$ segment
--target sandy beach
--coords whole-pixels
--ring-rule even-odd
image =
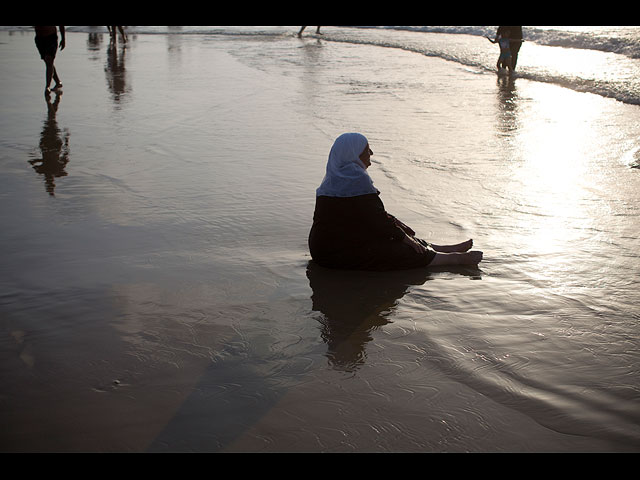
[[[130,34],[128,44],[111,45],[106,32],[70,32],[56,63],[65,88],[47,102],[43,95],[44,69],[30,32],[0,32],[3,92],[0,96],[1,233],[0,324],[0,452],[631,452],[640,450],[638,303],[639,170],[634,165],[640,146],[640,108],[616,100],[521,78],[510,83],[468,66],[393,48],[331,40],[331,26],[322,37],[310,35],[245,36]],[[365,133],[374,152],[371,174],[387,209],[431,242],[457,242],[472,238],[486,257],[479,269],[421,270],[383,274],[327,271],[311,264],[307,244],[315,198],[333,139],[350,130]]]

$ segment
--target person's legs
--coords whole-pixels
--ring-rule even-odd
[[[43,60],[45,63],[45,94],[50,92],[50,85],[51,81],[55,73],[56,83],[57,84],[60,82],[55,71],[54,62],[54,58],[48,55],[43,58]]]
[[[476,265],[483,259],[483,253],[480,251],[470,251],[473,245],[473,240],[471,239],[461,243],[452,245],[436,245],[428,243],[421,239],[415,238],[417,242],[435,252],[435,256],[427,266],[466,265]]]
[[[127,38],[123,28],[123,26],[118,26],[119,31],[120,31],[123,42],[125,43],[127,42]]]
[[[452,245],[441,245],[429,244],[434,251],[441,253],[462,253],[466,252],[472,248],[473,244],[473,240],[469,240],[458,244]]]
[[[511,71],[515,71],[517,63],[518,58],[518,54],[522,43],[521,41],[512,41],[511,43],[510,41],[511,63]]]
[[[50,56],[46,56],[43,60],[44,60],[46,66],[45,73],[45,94],[53,90],[57,90],[61,88],[62,84],[56,70],[54,63],[54,57]],[[53,88],[54,89],[50,89],[50,85],[53,78],[55,84]]]
[[[60,88],[62,85],[54,65],[55,58],[58,47],[58,40],[57,35],[53,34],[45,37],[36,37],[35,42],[41,57],[45,64],[45,94],[49,94],[51,90],[50,89],[51,79],[55,80],[56,84],[54,89]]]
[[[53,70],[52,77],[55,83],[55,84],[52,90],[57,90],[61,88],[62,84],[59,77],[58,76],[57,71],[55,66],[52,61],[52,66]]]
[[[483,253],[480,251],[468,251],[470,252],[448,253],[437,253],[431,262],[428,266],[441,266],[464,265],[477,265],[483,259]]]

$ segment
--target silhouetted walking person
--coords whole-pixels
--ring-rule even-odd
[[[54,63],[58,47],[62,50],[65,48],[66,43],[64,26],[59,26],[61,39],[58,44],[58,32],[56,26],[34,26],[35,32],[35,42],[40,55],[46,66],[45,77],[45,96],[49,96],[51,92],[50,86],[52,78],[55,82],[54,91],[58,91],[63,87],[59,77],[56,69]]]

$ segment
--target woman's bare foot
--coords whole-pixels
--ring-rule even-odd
[[[473,245],[473,241],[471,238],[470,240],[454,245],[437,245],[431,244],[431,246],[436,252],[445,253],[461,253],[469,251]]]
[[[432,261],[428,266],[439,266],[462,265],[478,265],[482,260],[483,256],[483,252],[479,251],[469,251],[467,252],[437,253]]]

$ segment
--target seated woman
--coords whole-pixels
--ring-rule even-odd
[[[458,265],[477,265],[482,259],[482,251],[470,251],[473,244],[471,240],[455,245],[436,246],[417,238],[413,230],[388,213],[379,197],[380,193],[375,187],[366,170],[371,165],[370,158],[373,153],[365,137],[357,133],[346,133],[337,138],[330,152],[325,177],[317,191],[315,211],[309,239],[309,248],[314,261],[324,267],[338,269],[383,271],[433,266]]]

